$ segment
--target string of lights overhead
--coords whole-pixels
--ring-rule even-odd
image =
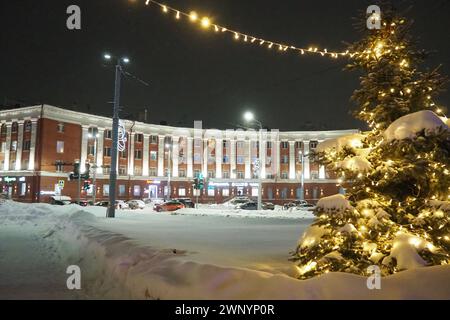
[[[293,51],[301,55],[310,54],[319,55],[323,57],[327,57],[336,59],[340,57],[346,57],[344,56],[352,57],[359,54],[358,52],[349,52],[348,50],[344,52],[330,51],[327,49],[320,49],[316,47],[303,48],[275,41],[265,39],[255,36],[243,33],[215,23],[208,17],[201,17],[195,10],[188,13],[182,11],[153,0],[146,0],[145,4],[148,5],[153,4],[159,7],[164,14],[173,15],[176,21],[184,18],[191,22],[199,25],[204,29],[210,29],[217,33],[225,33],[231,35],[235,41],[241,41],[250,44],[261,46],[270,49],[274,49],[280,52]]]

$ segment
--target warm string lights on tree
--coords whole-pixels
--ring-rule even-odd
[[[187,13],[153,0],[146,0],[145,4],[148,5],[153,4],[159,7],[162,12],[173,16],[177,20],[184,18],[189,21],[197,24],[204,29],[209,29],[218,34],[223,33],[228,34],[236,41],[263,47],[270,49],[273,49],[279,52],[293,51],[300,55],[310,54],[322,56],[336,59],[340,57],[348,57],[352,58],[361,54],[359,52],[346,50],[347,51],[333,51],[326,49],[321,49],[314,47],[303,48],[275,41],[265,39],[255,36],[243,33],[215,23],[208,17],[200,17],[197,12],[193,11]]]
[[[363,53],[354,57],[347,68],[362,71],[361,87],[354,92],[352,99],[357,105],[355,116],[367,123],[372,130],[363,134],[345,137],[319,144],[315,155],[320,163],[336,173],[339,185],[346,188],[346,196],[338,195],[320,200],[315,213],[317,217],[313,225],[303,236],[292,259],[298,263],[299,278],[307,278],[332,271],[340,271],[368,275],[368,267],[374,265],[379,267],[383,275],[418,267],[450,264],[450,127],[442,106],[438,106],[435,99],[447,80],[438,74],[438,69],[420,72],[419,65],[427,56],[426,52],[415,49],[410,36],[411,24],[401,17],[391,7],[384,7],[381,30],[367,30],[364,24],[365,35],[361,40],[350,46],[349,50]]]

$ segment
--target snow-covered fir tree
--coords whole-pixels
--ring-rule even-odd
[[[365,26],[365,17],[360,31],[364,33],[361,40],[349,46],[348,51],[355,53],[346,69],[361,71],[361,87],[354,92],[352,98],[356,106],[355,116],[368,124],[370,131],[320,143],[315,156],[330,169],[335,171],[342,186],[346,188],[345,196],[340,194],[319,200],[315,213],[317,217],[314,223],[301,238],[293,258],[299,268],[299,278],[306,278],[332,271],[341,271],[365,275],[369,266],[378,264],[384,276],[407,269],[425,266],[449,264],[450,260],[450,136],[449,121],[444,114],[444,107],[438,105],[435,99],[447,81],[436,70],[422,71],[421,64],[427,56],[427,52],[417,49],[410,34],[411,23],[390,6],[382,5],[381,30],[368,30]]]

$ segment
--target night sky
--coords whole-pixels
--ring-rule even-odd
[[[193,120],[203,120],[204,127],[225,129],[234,128],[240,123],[244,110],[252,110],[265,126],[282,130],[335,129],[364,128],[363,124],[357,121],[350,115],[352,91],[358,87],[358,73],[342,72],[346,59],[335,60],[318,56],[300,56],[293,53],[282,53],[234,41],[230,35],[217,35],[187,21],[176,21],[173,16],[164,15],[157,6],[144,6],[145,0],[38,0],[1,0],[0,5],[0,104],[13,105],[28,105],[44,103],[107,116],[112,116],[114,69],[101,61],[105,51],[128,56],[132,62],[127,68],[129,72],[151,84],[147,87],[133,80],[125,80],[122,92],[123,118],[133,118],[147,108],[149,113],[148,122],[155,123],[166,121],[171,125],[193,126]],[[352,42],[360,36],[354,31],[352,18],[374,1],[354,0],[331,1],[317,0],[266,1],[262,0],[160,0],[168,5],[188,12],[192,10],[210,17],[214,22],[245,33],[280,42],[305,47],[313,45],[323,48],[345,50],[344,41]],[[436,51],[426,64],[430,67],[443,64],[442,74],[450,75],[450,4],[448,0],[416,1],[410,15],[415,21],[413,32],[419,39],[421,48]],[[66,27],[66,8],[72,4],[80,5],[82,12],[82,31],[69,31]],[[449,106],[450,93],[446,91],[437,101]],[[413,1],[400,2],[402,8],[408,7]]]

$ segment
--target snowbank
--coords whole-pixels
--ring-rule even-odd
[[[292,208],[288,210],[252,210],[230,209],[226,209],[216,208],[212,210],[209,208],[200,209],[189,208],[179,209],[171,214],[178,215],[188,215],[211,216],[233,217],[246,218],[264,218],[287,219],[314,219],[315,217],[312,211],[304,210],[296,210]]]
[[[394,121],[384,132],[384,136],[388,142],[395,140],[411,139],[415,137],[418,132],[424,131],[426,135],[436,132],[439,128],[448,129],[448,125],[438,115],[431,111],[427,110],[423,110],[414,113],[403,116]]]
[[[169,248],[154,248],[151,243],[140,243],[125,233],[108,231],[107,226],[116,226],[128,230],[132,230],[142,223],[137,217],[145,218],[145,214],[135,214],[136,219],[129,221],[119,216],[127,217],[128,213],[120,213],[117,219],[100,218],[100,212],[92,214],[77,206],[52,207],[47,205],[26,205],[14,203],[0,206],[0,221],[11,223],[19,223],[40,224],[44,221],[53,223],[44,237],[55,246],[62,258],[69,264],[78,264],[82,271],[82,287],[89,292],[89,297],[100,298],[143,299],[342,299],[450,299],[450,287],[447,282],[450,277],[450,266],[436,266],[405,271],[381,279],[381,290],[368,290],[366,277],[342,273],[330,273],[307,280],[298,280],[283,274],[275,274],[243,268],[227,267],[186,260],[186,252]],[[335,197],[324,202],[325,207],[349,207],[348,202],[340,197]],[[23,264],[33,264],[23,255]],[[339,258],[331,254],[329,258]],[[208,238],[201,241],[208,242]]]

